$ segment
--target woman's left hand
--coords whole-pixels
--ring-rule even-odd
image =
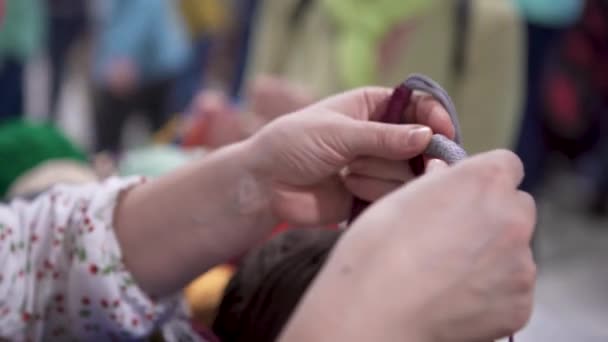
[[[404,115],[407,122],[414,122],[418,125],[391,125],[374,122],[385,110],[392,90],[387,88],[363,88],[335,96],[308,107],[296,113],[279,118],[265,127],[249,141],[259,162],[260,178],[268,182],[267,188],[271,189],[271,207],[278,220],[284,220],[296,225],[305,225],[338,222],[346,219],[351,206],[353,195],[369,201],[373,201],[396,189],[414,177],[406,161],[422,153],[430,141],[432,132],[440,133],[452,138],[455,132],[448,114],[439,103],[429,97],[416,94]]]

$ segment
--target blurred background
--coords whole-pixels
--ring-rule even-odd
[[[602,0],[175,0],[0,0],[0,153],[4,171],[0,171],[0,196],[6,199],[30,196],[58,182],[87,182],[117,174],[158,176],[224,145],[246,138],[272,119],[302,107],[324,96],[362,85],[394,86],[412,72],[424,73],[442,84],[452,96],[461,117],[465,148],[473,154],[495,148],[511,148],[523,159],[527,175],[522,187],[537,198],[539,205],[539,227],[534,246],[540,268],[536,310],[530,324],[517,341],[608,341],[608,287],[608,1]],[[196,286],[189,298],[192,308],[203,322],[216,304],[206,278],[198,285],[207,296],[203,300]]]

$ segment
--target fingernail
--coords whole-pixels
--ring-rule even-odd
[[[443,162],[437,159],[433,159],[429,161],[427,165],[427,173],[431,173],[432,172],[437,171],[446,167],[446,164]]]
[[[430,137],[432,133],[430,128],[428,127],[421,127],[413,129],[409,134],[408,141],[409,146],[419,146],[425,143]]]

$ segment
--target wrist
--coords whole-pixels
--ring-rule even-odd
[[[248,139],[235,145],[236,153],[234,157],[242,161],[242,167],[243,173],[237,186],[236,200],[241,215],[261,217],[264,222],[270,222],[274,225],[279,224],[279,220],[274,214],[272,207],[272,186],[271,177],[272,171],[267,163],[264,163],[263,152],[258,149],[251,139]]]

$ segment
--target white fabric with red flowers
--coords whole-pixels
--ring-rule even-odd
[[[142,177],[127,179],[111,179],[101,184],[93,184],[82,186],[58,186],[29,202],[17,200],[0,208],[0,338],[12,341],[56,341],[131,340],[144,338],[169,321],[177,319],[187,320],[187,316],[179,314],[179,297],[159,300],[150,297],[139,288],[122,262],[121,251],[112,226],[114,208],[119,195],[122,191],[145,181]]]

